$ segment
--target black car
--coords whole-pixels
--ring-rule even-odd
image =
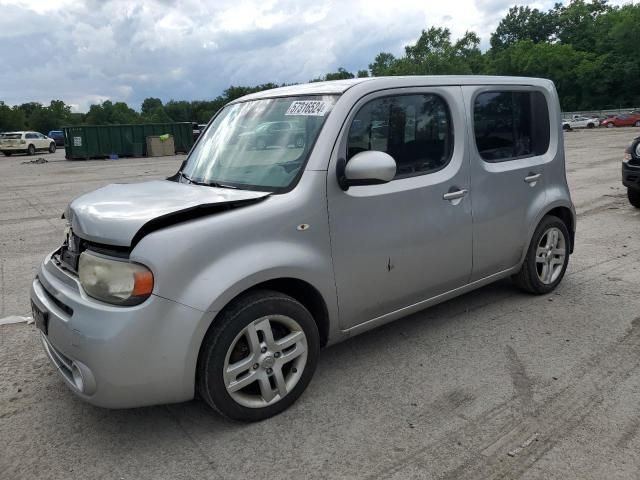
[[[47,136],[55,141],[57,147],[58,146],[64,146],[64,135],[63,131],[59,130],[51,130],[47,135]]]
[[[634,139],[629,145],[625,151],[625,155],[622,165],[622,175],[623,185],[627,187],[628,198],[631,204],[636,208],[640,208],[640,136]]]

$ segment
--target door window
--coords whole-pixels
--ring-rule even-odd
[[[453,142],[453,134],[449,109],[445,101],[437,95],[398,95],[376,99],[364,105],[353,120],[349,131],[347,161],[356,154],[363,151],[372,150],[385,152],[395,159],[397,166],[396,178],[427,174],[444,168],[451,158]]]
[[[475,99],[474,112],[474,127],[476,144],[479,154],[486,162],[497,162],[543,154],[549,149],[550,129],[548,107],[544,95],[536,91],[503,91],[482,93]]]

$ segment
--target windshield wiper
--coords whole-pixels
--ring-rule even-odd
[[[237,189],[238,187],[230,185],[220,183],[212,181],[210,182],[202,182],[194,180],[185,174],[180,170],[179,175],[190,183],[195,185],[213,187],[220,188]]]

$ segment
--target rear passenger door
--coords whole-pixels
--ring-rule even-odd
[[[506,270],[518,264],[527,245],[529,228],[545,203],[545,164],[552,159],[549,150],[550,133],[548,101],[543,91],[525,87],[507,87],[501,86],[481,87],[463,86],[470,127],[471,181],[473,220],[473,265],[472,282]]]

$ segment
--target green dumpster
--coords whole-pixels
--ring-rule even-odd
[[[65,142],[65,155],[68,160],[99,158],[106,158],[112,155],[125,156],[146,156],[146,140],[147,136],[171,135],[174,139],[176,153],[187,153],[193,145],[193,137],[192,124],[188,122],[178,122],[180,123],[106,125],[63,127]]]

